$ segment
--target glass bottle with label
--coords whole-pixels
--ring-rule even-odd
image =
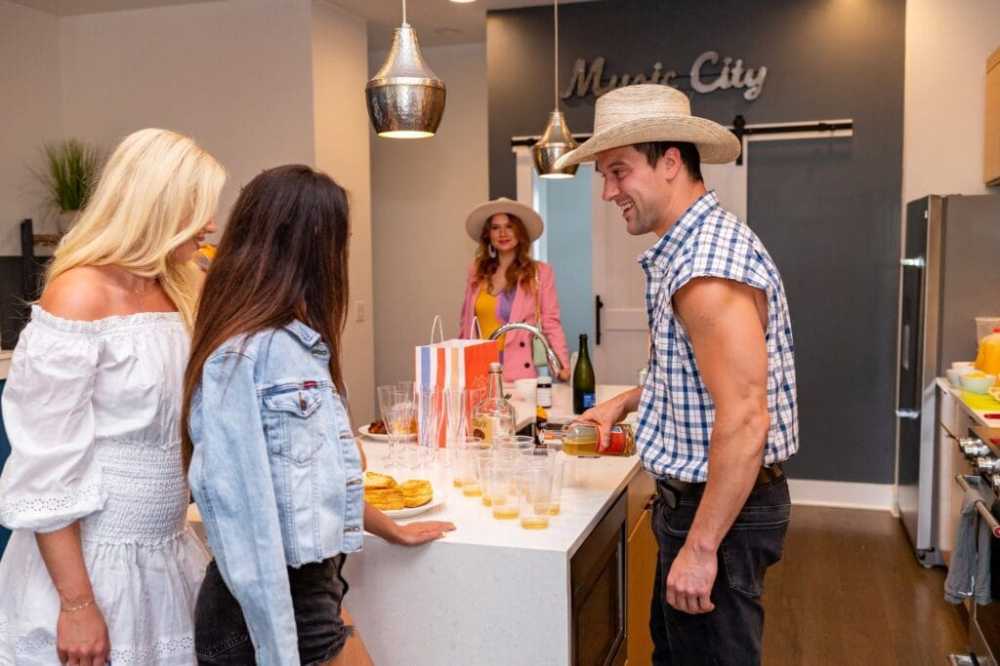
[[[628,423],[619,423],[612,426],[609,432],[608,448],[603,451],[598,451],[599,432],[597,426],[591,423],[575,422],[565,426],[562,432],[562,449],[565,454],[572,456],[586,457],[601,456],[631,456],[636,452],[634,431]]]
[[[513,437],[516,424],[516,413],[513,406],[504,396],[502,377],[502,367],[500,363],[491,363],[489,373],[489,379],[486,397],[483,401],[473,408],[473,435],[482,438],[488,445],[493,446],[496,442]]]
[[[579,336],[579,353],[573,375],[573,409],[575,414],[581,414],[596,405],[596,382],[593,367],[589,358],[588,337],[585,333]]]

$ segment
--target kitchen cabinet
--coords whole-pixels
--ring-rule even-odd
[[[572,663],[577,666],[619,666],[625,663],[627,583],[626,566],[626,501],[621,495],[600,521],[571,560],[571,607]]]
[[[984,181],[989,185],[1000,185],[1000,47],[992,53],[987,62],[986,87],[985,132],[984,166]]]
[[[634,529],[628,539],[627,549],[628,557],[627,651],[629,666],[645,666],[651,663],[653,645],[649,630],[650,610],[658,552],[658,545],[651,528],[652,512],[650,508],[646,508],[640,515]]]

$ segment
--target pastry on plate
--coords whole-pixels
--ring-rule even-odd
[[[372,506],[383,511],[403,509],[407,507],[403,493],[397,487],[390,488],[366,488],[364,494],[365,501]]]
[[[421,506],[431,501],[433,497],[433,488],[428,480],[413,479],[405,482],[398,487],[402,494],[407,509]]]
[[[393,488],[398,485],[396,481],[392,476],[371,471],[364,472],[364,484],[366,491],[370,489],[380,489]]]

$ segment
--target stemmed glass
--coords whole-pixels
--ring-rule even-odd
[[[433,464],[436,452],[440,444],[440,438],[444,424],[445,416],[444,391],[439,387],[422,387],[417,389],[418,401],[418,446],[412,466],[419,467]]]
[[[384,385],[377,388],[379,404],[389,441],[386,462],[386,467],[391,467],[399,463],[399,445],[412,434],[411,427],[415,417],[416,409],[412,391],[398,385]]]

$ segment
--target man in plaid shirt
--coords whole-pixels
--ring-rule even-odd
[[[759,238],[720,203],[701,178],[700,163],[733,161],[741,149],[733,134],[710,121],[692,116],[684,93],[658,84],[620,88],[597,100],[594,137],[557,163],[556,168],[593,158],[604,181],[603,198],[620,206],[628,234],[656,234],[657,242],[638,259],[647,279],[646,300],[651,338],[646,384],[599,405],[582,415],[600,426],[605,447],[608,428],[630,412],[638,410],[637,443],[643,467],[658,480],[652,525],[660,547],[650,627],[655,646],[654,664],[729,664],[742,666],[760,663],[763,628],[762,589],[766,569],[780,559],[790,510],[787,484],[780,465],[799,448],[793,344],[789,312],[780,274]]]

